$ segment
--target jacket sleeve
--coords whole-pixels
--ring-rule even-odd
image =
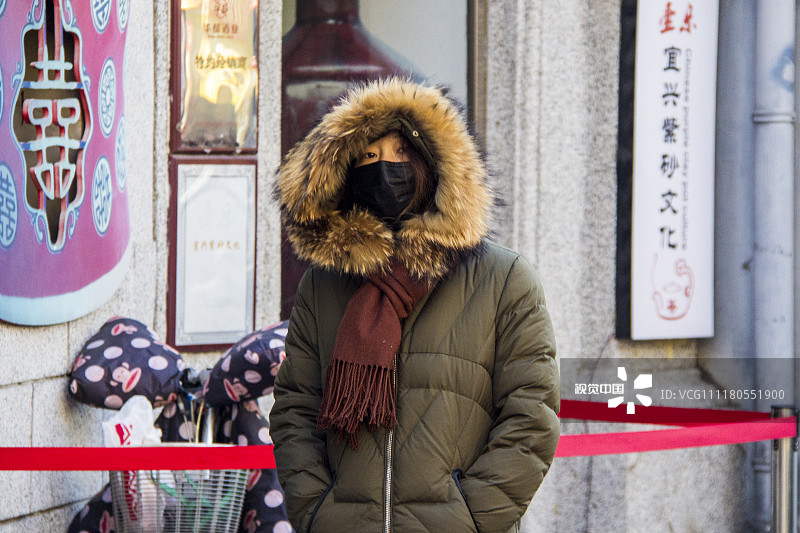
[[[274,394],[275,401],[270,414],[270,433],[274,443],[274,452],[279,481],[285,493],[287,512],[291,523],[297,531],[304,531],[317,503],[332,481],[332,477],[327,458],[325,432],[316,430],[316,422],[322,395],[321,373],[317,337],[317,315],[309,303],[315,301],[313,295],[314,288],[313,269],[308,269],[299,285],[286,339],[286,358],[282,363],[275,381]]]
[[[464,474],[461,486],[479,533],[505,533],[521,518],[552,463],[560,433],[558,414],[560,399],[560,386],[555,354],[555,340],[541,285],[531,265],[522,258],[517,258],[510,270],[500,297],[496,318],[495,366],[492,380],[495,421],[481,455]]]

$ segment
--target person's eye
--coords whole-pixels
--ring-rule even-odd
[[[377,154],[374,152],[367,152],[362,156],[362,160],[370,159],[373,158],[377,157]]]
[[[369,163],[374,159],[378,157],[376,153],[371,151],[367,151],[362,154],[355,162],[355,166],[358,167],[363,166]]]

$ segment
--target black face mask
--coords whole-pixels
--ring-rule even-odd
[[[352,168],[349,172],[347,182],[348,190],[346,194],[351,198],[354,204],[367,209],[381,219],[387,219],[393,224],[399,215],[409,206],[415,192],[410,162],[395,162],[379,161],[364,166]]]

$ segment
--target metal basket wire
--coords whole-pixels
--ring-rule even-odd
[[[110,471],[110,478],[116,533],[235,533],[238,528],[249,470],[214,470],[178,471],[164,470]]]

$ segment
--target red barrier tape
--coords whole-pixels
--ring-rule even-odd
[[[616,454],[731,444],[797,437],[796,417],[771,419],[769,413],[744,411],[646,406],[636,406],[636,414],[627,414],[625,404],[611,410],[605,403],[569,400],[562,400],[559,418],[681,426],[677,429],[576,435],[561,435],[555,457],[566,457]],[[0,447],[0,471],[94,471],[154,469],[161,470],[253,469],[276,468],[272,446],[223,446],[217,447],[169,446],[151,447],[42,447],[38,448]]]
[[[612,422],[623,422],[683,426],[679,429],[575,435],[561,435],[555,457],[589,456],[628,453],[731,444],[797,437],[797,422],[795,417],[771,419],[769,413],[727,410],[682,408],[651,406],[636,406],[636,413],[628,415],[624,405],[611,409],[604,403],[569,400],[562,400],[559,418],[566,418]]]
[[[685,428],[647,431],[575,435],[561,435],[556,452],[556,457],[590,456],[653,451],[706,446],[722,445],[796,437],[796,419],[792,417],[774,419],[768,422],[753,422],[718,424]]]
[[[210,448],[199,446],[158,446],[154,447],[118,447],[114,448],[96,447],[43,447],[33,448],[11,447],[0,448],[0,470],[53,471],[95,471],[152,469],[157,470],[251,469],[275,468],[275,463],[272,446],[223,446]]]

